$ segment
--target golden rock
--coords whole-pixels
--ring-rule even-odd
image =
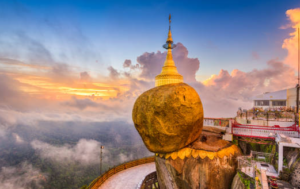
[[[146,146],[150,151],[158,153],[167,153],[176,151],[188,145],[197,139],[201,133],[203,125],[203,110],[201,101],[196,91],[188,85],[184,83],[179,83],[175,84],[169,84],[156,87],[145,92],[139,96],[134,105],[132,115],[133,121],[137,130],[141,136]]]

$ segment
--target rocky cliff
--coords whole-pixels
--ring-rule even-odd
[[[238,174],[237,173],[234,177],[233,181],[232,182],[231,189],[246,189],[246,188],[240,178]]]
[[[189,146],[176,152],[165,154],[158,154],[155,160],[159,184],[161,189],[192,189],[196,188],[207,189],[230,189],[232,181],[236,173],[237,165],[237,156],[241,155],[241,151],[238,147],[227,141],[222,140],[215,136],[209,135],[205,131],[198,140]]]
[[[295,187],[296,187],[300,188],[300,149],[294,149],[290,151],[289,151],[286,157],[288,161],[288,166],[291,172],[290,175],[290,183]]]

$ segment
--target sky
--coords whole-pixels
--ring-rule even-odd
[[[101,121],[124,120],[131,123],[131,111],[136,98],[145,91],[154,87],[154,77],[160,72],[167,53],[162,47],[166,40],[168,29],[168,16],[172,14],[172,31],[173,39],[177,46],[173,51],[174,60],[179,72],[184,77],[184,81],[196,89],[203,103],[205,117],[233,117],[239,107],[252,108],[252,97],[259,94],[294,87],[296,83],[297,59],[297,39],[296,28],[300,26],[300,2],[295,0],[283,0],[207,1],[128,1],[66,0],[0,0],[0,99],[0,119],[4,126],[23,121],[47,120],[66,121]]]

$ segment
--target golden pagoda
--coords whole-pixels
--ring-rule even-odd
[[[167,54],[166,59],[164,63],[164,65],[160,74],[155,77],[155,84],[156,88],[158,86],[176,83],[183,83],[183,76],[179,74],[176,67],[172,57],[172,49],[176,47],[176,46],[173,42],[171,31],[171,25],[170,27],[171,21],[171,14],[169,17],[169,31],[167,40],[165,45],[162,46],[166,49],[167,49]]]

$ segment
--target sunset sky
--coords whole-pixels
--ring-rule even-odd
[[[131,113],[134,101],[143,92],[154,87],[154,78],[161,70],[166,54],[162,46],[167,38],[168,24],[168,15],[172,13],[172,29],[173,39],[178,45],[173,52],[174,60],[180,74],[184,75],[184,81],[196,89],[204,105],[204,117],[233,117],[238,107],[248,108],[252,106],[251,98],[260,93],[294,87],[296,83],[297,57],[297,41],[296,28],[300,26],[300,0],[214,1],[144,1],[48,0],[0,0],[0,120],[2,125],[9,125],[25,120],[29,121],[42,120],[94,121],[125,120],[131,123]]]

